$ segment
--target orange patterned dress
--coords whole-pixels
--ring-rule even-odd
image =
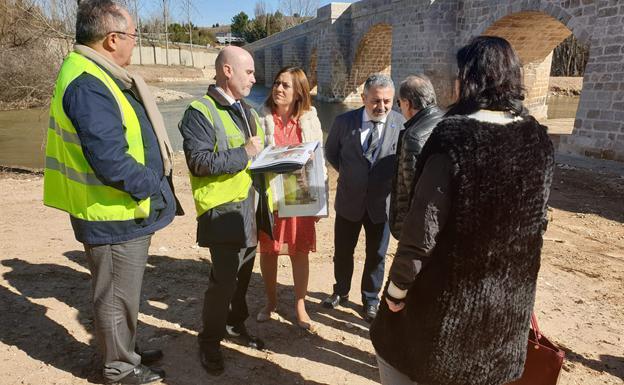
[[[264,254],[292,255],[299,254],[305,254],[316,251],[316,240],[315,227],[316,217],[297,217],[281,218],[277,216],[277,212],[274,212],[274,234],[275,240],[271,240],[265,233],[260,232],[259,237],[259,253]],[[276,145],[285,145],[300,144],[302,141],[301,128],[297,120],[292,119],[284,126],[282,119],[273,113],[273,120],[275,124],[275,129],[274,136]]]

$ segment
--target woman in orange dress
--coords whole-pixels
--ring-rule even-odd
[[[277,261],[279,255],[289,255],[291,260],[295,292],[295,305],[297,324],[301,327],[308,330],[313,328],[310,318],[306,311],[305,304],[309,273],[309,253],[316,250],[315,217],[297,217],[281,218],[274,212],[275,223],[273,232],[275,240],[271,240],[266,234],[260,232],[259,243],[260,263],[267,298],[265,307],[257,314],[257,321],[262,322],[271,319],[271,315],[277,309]],[[266,101],[260,119],[269,145],[294,145],[314,141],[324,141],[321,127],[315,108],[311,106],[310,87],[304,71],[296,67],[284,67],[277,75],[273,83],[271,94]]]

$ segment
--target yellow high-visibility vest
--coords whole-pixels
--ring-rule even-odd
[[[236,174],[227,174],[197,177],[189,173],[193,196],[198,217],[213,208],[226,203],[244,201],[248,196],[249,190],[252,184],[252,177],[249,168],[252,161],[248,161],[247,166]],[[203,98],[193,101],[189,106],[202,113],[215,129],[216,143],[214,148],[215,152],[236,148],[243,146],[246,140],[244,135],[236,125],[226,109],[219,105],[206,94]],[[265,142],[264,132],[261,126],[256,112],[252,109],[252,114],[258,130],[257,135],[261,138],[263,146]],[[266,192],[271,212],[272,210],[272,199],[268,181]]]
[[[50,116],[47,137],[44,179],[44,204],[67,212],[73,217],[88,221],[110,221],[129,220],[148,217],[150,209],[150,198],[138,202],[129,194],[121,190],[105,185],[97,178],[83,153],[80,140],[76,130],[63,108],[63,97],[69,84],[82,74],[87,73],[96,77],[109,89],[119,106],[128,146],[127,153],[140,164],[145,164],[145,156],[140,124],[135,111],[113,79],[102,69],[93,62],[76,52],[72,52],[65,58],[57,78],[50,108]]]

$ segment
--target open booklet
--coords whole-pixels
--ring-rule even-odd
[[[301,168],[293,172],[276,174],[271,179],[271,187],[278,216],[281,218],[303,216],[327,217],[328,213],[328,188],[325,175],[324,166],[323,147],[317,146],[314,152],[314,156]]]
[[[250,169],[252,173],[261,173],[266,172],[283,173],[295,171],[301,169],[308,161],[319,144],[317,140],[312,142],[295,145],[279,146],[269,146],[264,149],[250,165]]]

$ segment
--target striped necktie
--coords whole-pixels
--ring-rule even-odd
[[[373,126],[370,130],[368,135],[365,141],[366,147],[364,151],[364,156],[371,164],[374,162],[377,148],[378,148],[380,139],[379,128],[383,123],[371,121]]]

